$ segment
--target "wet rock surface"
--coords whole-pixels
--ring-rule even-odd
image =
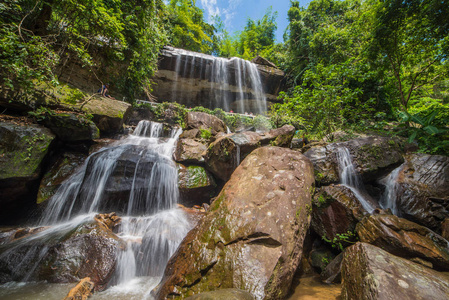
[[[103,289],[114,272],[117,259],[117,252],[124,244],[104,223],[96,220],[83,223],[74,229],[70,227],[63,227],[59,230],[47,229],[22,238],[16,239],[9,243],[1,246],[0,263],[0,281],[5,282],[15,280],[27,281],[46,280],[53,283],[61,283],[76,282],[85,277],[90,277],[97,290]],[[97,216],[97,219],[109,219],[114,216]]]
[[[397,181],[397,205],[400,215],[405,218],[430,228],[438,232],[441,230],[441,224],[449,214],[449,157],[435,155],[417,154],[413,154],[406,157],[406,161],[399,173]]]
[[[59,188],[63,181],[67,179],[71,175],[83,164],[86,158],[86,155],[78,153],[64,153],[54,164],[49,171],[45,174],[40,183],[39,190],[37,196],[37,204],[43,203],[55,194],[56,190]]]
[[[205,158],[206,164],[206,168],[214,174],[218,178],[224,181],[228,180],[235,169],[246,156],[254,150],[262,146],[270,144],[276,146],[288,146],[292,140],[295,130],[293,126],[289,125],[284,125],[286,126],[263,133],[259,133],[247,131],[224,136],[219,138],[208,147]]]
[[[313,174],[311,162],[296,151],[275,147],[264,147],[254,151],[242,162],[211,206],[205,218],[188,234],[168,264],[160,288],[157,292],[156,298],[173,297],[183,297],[220,288],[236,288],[246,290],[258,299],[284,298],[287,294],[295,271],[299,264],[302,254],[302,245],[309,223],[309,214],[313,181]]]
[[[346,249],[342,265],[342,299],[442,299],[449,299],[449,277],[445,274],[433,270],[399,257],[393,255],[377,247],[364,243],[358,243]]]
[[[356,225],[367,213],[362,206],[352,191],[348,187],[341,185],[331,185],[319,188],[314,196],[311,227],[320,237],[324,237],[328,240],[332,240],[337,237],[337,234],[345,234],[348,232],[354,232]]]
[[[361,242],[372,244],[395,255],[410,259],[417,257],[422,259],[431,263],[435,269],[449,271],[449,242],[438,234],[425,227],[393,215],[371,215],[360,222],[357,226],[357,233]]]
[[[40,121],[44,126],[48,128],[61,140],[67,142],[73,142],[91,140],[96,139],[100,137],[100,132],[95,123],[90,120],[82,114],[66,113],[47,113],[42,121]]]
[[[327,185],[331,183],[335,183],[340,181],[337,159],[337,153],[339,148],[346,147],[351,154],[356,171],[362,176],[364,181],[371,181],[384,175],[403,162],[402,151],[402,143],[399,139],[375,136],[360,138],[344,142],[328,144],[324,146],[313,146],[303,154],[313,161],[315,172],[316,182],[322,185]]]
[[[201,166],[186,166],[178,164],[178,185],[180,193],[180,198],[181,204],[189,206],[197,205],[201,205],[204,203],[209,203],[211,198],[215,195],[215,190],[217,186],[214,179],[210,173]]]
[[[94,284],[90,279],[91,278],[87,277],[83,279],[72,289],[70,291],[66,297],[62,300],[84,300],[88,299],[89,296],[91,296],[95,285]]]
[[[0,129],[0,218],[3,224],[9,220],[18,219],[20,215],[24,216],[28,209],[33,208],[35,203],[35,196],[38,187],[41,174],[42,165],[48,154],[55,136],[50,130],[39,125],[31,124],[23,124],[12,122],[0,122]]]

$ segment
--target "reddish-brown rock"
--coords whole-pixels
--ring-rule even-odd
[[[256,299],[280,299],[286,296],[289,290],[293,276],[299,264],[302,254],[302,244],[309,225],[311,204],[311,194],[313,190],[313,168],[309,160],[296,151],[277,147],[264,147],[251,152],[236,170],[210,208],[206,216],[186,237],[169,262],[156,297],[160,299],[167,297],[184,297],[203,292],[226,288],[236,288],[245,290],[254,295]]]

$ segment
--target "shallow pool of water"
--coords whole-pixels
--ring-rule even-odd
[[[294,289],[291,296],[286,299],[290,300],[333,300],[340,299],[341,289],[341,284],[325,284],[321,282],[319,276],[311,276],[307,277],[303,277],[294,279],[293,285],[297,285]],[[299,284],[297,283],[299,279]]]

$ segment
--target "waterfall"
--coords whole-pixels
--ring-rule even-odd
[[[337,150],[337,159],[339,168],[339,172],[341,184],[349,188],[354,194],[361,204],[364,209],[370,213],[372,213],[375,208],[365,196],[366,192],[362,182],[354,167],[351,156],[348,149],[345,147],[339,147]]]
[[[403,169],[403,164],[395,169],[387,176],[380,181],[385,185],[385,190],[381,198],[380,204],[383,209],[390,209],[393,214],[396,215],[399,213],[397,205],[397,190],[398,188],[397,183],[397,179],[401,170]]]
[[[119,251],[115,274],[111,282],[115,285],[96,295],[92,299],[107,299],[120,297],[128,299],[133,295],[138,299],[150,298],[149,291],[157,285],[162,275],[168,260],[192,226],[182,210],[176,207],[179,196],[176,165],[172,159],[175,143],[181,133],[181,129],[174,129],[164,136],[163,124],[141,120],[132,135],[90,155],[82,167],[72,176],[64,182],[48,203],[39,224],[48,228],[25,239],[21,239],[0,255],[5,257],[19,247],[28,246],[30,253],[29,257],[43,257],[48,247],[33,250],[33,244],[37,239],[41,242],[54,237],[56,232],[60,237],[66,235],[82,223],[92,219],[98,213],[118,212],[122,219],[117,235],[126,243],[126,247]],[[40,263],[39,259],[30,263],[25,258],[24,262],[31,273]],[[123,201],[124,194],[128,195],[127,201]],[[36,251],[42,252],[37,255]]]
[[[202,103],[203,106],[207,106],[211,109],[220,108],[226,111],[234,110],[239,113],[251,112],[255,114],[264,114],[267,110],[267,104],[265,95],[257,65],[249,61],[234,57],[229,59],[216,57],[210,55],[173,48],[175,81],[171,95],[172,101],[180,101],[184,103],[189,103],[194,100],[189,100],[177,99],[182,95],[187,98],[189,93],[186,93],[192,85],[192,79],[197,78],[208,81],[210,93],[202,96],[209,99],[209,103]],[[184,86],[178,83],[183,77],[188,83]],[[198,63],[199,73],[198,75],[195,69],[195,63]]]

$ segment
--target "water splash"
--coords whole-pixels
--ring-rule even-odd
[[[370,213],[371,213],[376,209],[365,196],[366,192],[360,177],[356,171],[349,150],[345,147],[338,147],[336,155],[339,168],[339,172],[341,184],[349,188],[354,194],[361,204],[364,209]]]

